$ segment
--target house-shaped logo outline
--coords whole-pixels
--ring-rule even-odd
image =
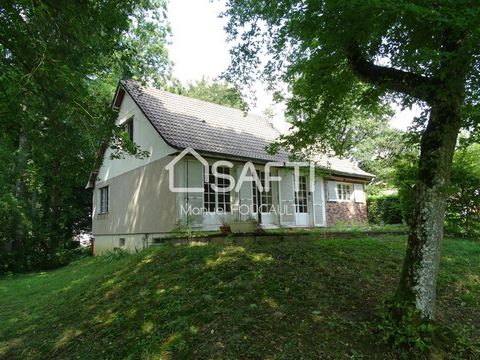
[[[192,147],[187,147],[166,165],[165,168],[169,173],[169,187],[170,191],[175,192],[205,192],[203,187],[191,187],[193,188],[185,187],[175,187],[174,176],[175,164],[189,154],[193,155],[202,165],[204,169],[204,181],[208,183],[209,181],[209,165],[206,159],[205,159],[196,151]]]

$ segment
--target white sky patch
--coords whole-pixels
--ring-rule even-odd
[[[396,105],[395,104],[394,108],[396,112],[392,119],[391,118],[390,125],[395,128],[406,131],[412,123],[414,117],[420,116],[422,110],[417,106],[415,105],[411,108],[407,108],[402,110],[400,106]]]
[[[230,62],[229,50],[231,45],[226,42],[227,35],[224,30],[226,19],[219,18],[219,14],[226,8],[223,0],[210,2],[210,0],[170,0],[168,7],[168,16],[172,29],[172,41],[168,48],[170,57],[174,63],[173,75],[184,83],[200,80],[203,76],[214,79],[227,69]],[[274,115],[273,124],[280,132],[288,131],[289,125],[285,123],[283,113],[285,106],[281,104],[274,104],[271,94],[267,93],[261,83],[257,83],[254,87],[257,100],[255,104],[250,104],[252,113],[263,114],[267,108],[272,108]],[[405,131],[411,123],[414,116],[420,112],[416,108],[403,110],[395,106],[396,114],[391,121],[391,126]]]

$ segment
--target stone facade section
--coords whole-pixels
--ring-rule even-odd
[[[326,221],[326,227],[335,226],[339,224],[346,224],[350,225],[359,224],[366,224],[368,220],[367,206],[366,202],[362,203],[358,203],[354,201],[344,201],[340,202],[328,200],[328,193],[327,182],[330,180],[350,183],[354,184],[363,183],[357,179],[340,177],[325,178],[324,185],[324,190],[326,202],[325,201]]]

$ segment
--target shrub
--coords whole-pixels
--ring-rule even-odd
[[[17,205],[16,201],[12,194],[7,193],[5,194],[0,194],[0,254],[4,248],[8,248],[11,246],[7,245],[10,243],[11,237],[14,232],[14,228],[16,219],[20,217],[20,212]]]
[[[88,246],[74,249],[61,249],[54,255],[36,250],[19,253],[20,252],[0,253],[0,274],[11,273],[25,272],[39,270],[48,270],[58,268],[67,265],[73,261],[86,257],[90,255]]]
[[[387,301],[384,308],[379,311],[380,318],[377,327],[381,335],[380,343],[390,345],[397,349],[405,351],[412,357],[424,357],[428,352],[430,346],[432,346],[433,335],[435,330],[434,324],[423,320],[419,312],[415,310],[415,306],[403,306],[393,301]]]
[[[447,197],[445,220],[445,230],[451,234],[473,238],[480,239],[480,144],[473,144],[468,147],[457,149],[453,159],[450,183],[449,187],[445,189]],[[413,216],[415,201],[415,186],[417,175],[417,158],[406,157],[397,163],[396,167],[395,182],[398,192],[404,220],[408,225]]]
[[[381,195],[377,196],[373,196],[369,197],[367,201],[368,207],[368,215],[369,223],[378,225],[393,224],[401,224],[403,219],[401,207],[399,197],[396,195]]]
[[[132,253],[126,250],[117,248],[116,249],[109,251],[105,252],[98,257],[108,263],[111,263],[127,257],[131,257]]]
[[[387,300],[383,306],[379,308],[377,328],[379,332],[379,344],[388,345],[394,348],[402,351],[402,358],[408,359],[445,358],[444,354],[452,354],[454,359],[472,358],[474,344],[458,335],[451,329],[436,322],[428,321],[423,319],[419,311],[415,309],[415,304],[404,304],[391,300]]]
[[[447,201],[446,218],[446,231],[457,235],[480,239],[480,144],[475,144],[456,152],[454,158],[451,176],[451,184],[449,190],[449,196]]]

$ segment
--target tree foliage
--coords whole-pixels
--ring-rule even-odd
[[[183,85],[177,80],[168,88],[173,92],[182,95],[210,102],[229,107],[240,109],[246,109],[247,105],[245,101],[243,100],[242,95],[239,90],[227,82],[219,80],[211,81],[204,77],[201,80]]]
[[[0,174],[0,223],[8,222],[9,226],[0,228],[1,238],[7,251],[12,245],[21,259],[27,253],[54,254],[59,246],[65,244],[77,230],[87,228],[90,222],[91,194],[84,189],[101,143],[106,142],[114,135],[122,141],[121,130],[114,127],[110,103],[118,79],[123,76],[130,76],[142,81],[164,82],[169,76],[170,65],[165,48],[169,28],[165,18],[165,4],[164,0],[126,1],[106,1],[98,2],[45,2],[3,1],[0,7],[0,157],[4,166]]]
[[[395,175],[398,162],[412,154],[416,155],[415,159],[417,160],[419,150],[417,144],[411,142],[405,132],[397,129],[392,128],[387,124],[372,124],[370,131],[367,132],[364,139],[355,144],[349,152],[349,156],[360,165],[362,169],[376,175],[372,182],[368,184],[369,195],[373,195],[386,190],[392,189],[395,185]]]
[[[447,205],[447,226],[450,231],[479,239],[480,237],[480,144],[473,144],[468,147],[460,150],[455,154],[452,168],[451,183]]]
[[[466,77],[466,96],[463,126],[472,130],[479,126],[475,105],[478,100],[479,76],[479,58],[470,56],[478,51],[480,11],[475,1],[372,1],[302,1],[292,0],[270,1],[249,0],[245,1],[229,0],[225,15],[229,19],[227,30],[232,38],[240,43],[232,50],[233,60],[225,76],[239,86],[249,85],[259,76],[267,80],[275,89],[280,79],[289,85],[290,94],[283,94],[299,134],[297,141],[299,148],[318,141],[333,148],[337,147],[339,132],[350,129],[350,123],[359,117],[375,118],[384,114],[386,102],[392,98],[400,99],[404,106],[415,102],[425,104],[433,93],[430,88],[438,85],[437,80],[429,80],[429,76],[437,75],[441,78],[445,59],[455,57],[468,63],[466,74],[458,79],[463,85]],[[446,46],[449,28],[453,32],[463,34],[459,54],[452,54]],[[363,83],[364,77],[358,74],[358,67],[365,67],[365,71],[373,73],[379,71],[374,82]],[[417,126],[424,129],[428,111],[417,119]],[[416,80],[421,84],[418,90],[413,90]],[[375,64],[387,64],[391,67],[383,67]],[[375,62],[372,68],[367,61]]]
[[[381,119],[388,100],[394,98],[405,107],[417,102],[425,111],[416,120],[416,137],[420,144],[420,154],[415,189],[415,204],[404,265],[396,297],[402,303],[415,304],[423,319],[433,319],[435,315],[436,283],[439,263],[446,200],[445,189],[449,181],[452,160],[458,134],[462,127],[476,133],[480,124],[478,115],[480,59],[480,7],[477,1],[469,0],[455,1],[451,0],[431,1],[421,0],[399,1],[394,0],[330,1],[287,0],[271,1],[249,0],[228,0],[226,14],[229,19],[227,30],[237,45],[232,50],[233,60],[226,76],[238,84],[251,84],[259,75],[275,87],[279,79],[289,85],[289,93],[286,97],[289,113],[293,120],[294,130],[291,137],[284,138],[285,145],[302,149],[311,146],[340,151],[338,136],[357,124],[356,119]]]
[[[461,147],[456,151],[452,165],[451,181],[449,187],[445,189],[447,196],[446,219],[446,227],[448,231],[457,235],[470,237],[478,239],[480,234],[480,144],[472,144],[465,147]],[[418,156],[409,155],[398,159],[395,164],[396,168],[393,181],[398,190],[402,208],[403,218],[408,222],[412,217],[415,199],[415,191],[414,186],[418,171]]]
[[[385,195],[369,196],[367,200],[368,212],[368,219],[369,223],[378,225],[393,224],[401,224],[403,220],[400,201],[398,195],[394,194],[389,195]]]

